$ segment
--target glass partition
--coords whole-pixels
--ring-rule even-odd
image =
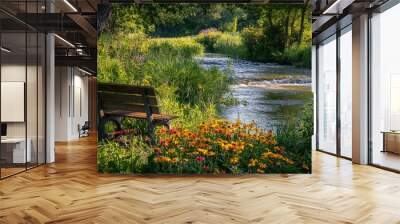
[[[6,33],[2,32],[1,37],[2,54],[1,61],[1,118],[2,133],[1,142],[1,154],[2,168],[1,172],[2,178],[26,170],[26,162],[30,162],[31,154],[30,147],[30,141],[27,145],[27,129],[25,103],[27,85],[26,87],[27,68],[26,64],[27,54],[26,41],[27,41],[25,32]]]
[[[318,122],[318,149],[331,153],[336,153],[336,83],[336,36],[334,35],[319,45],[318,52]]]
[[[400,51],[400,33],[396,28],[400,19],[400,5],[397,5],[383,12],[375,15],[371,18],[372,39],[371,48],[371,64],[372,68],[371,77],[371,112],[370,110],[372,150],[371,159],[373,164],[397,170],[400,170],[400,103],[399,99],[400,91],[400,66],[398,54]]]
[[[0,66],[0,88],[1,92],[0,103],[1,138],[0,151],[0,179],[12,175],[27,170],[45,162],[45,62],[46,58],[45,47],[46,42],[44,34],[40,32],[7,14],[0,12],[0,45],[1,49]],[[18,14],[24,12],[35,13],[44,10],[39,1],[29,2],[27,7],[26,2],[20,1],[17,5],[13,4],[0,3],[0,7],[14,8]],[[18,25],[8,25],[14,23]]]

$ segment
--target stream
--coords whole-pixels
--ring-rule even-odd
[[[271,63],[266,63],[254,62],[245,60],[231,59],[223,55],[215,54],[206,54],[202,57],[196,58],[203,67],[208,68],[215,66],[222,70],[230,69],[233,73],[233,83],[230,87],[232,96],[238,103],[231,105],[227,105],[221,106],[220,115],[223,117],[233,121],[238,118],[245,122],[250,122],[254,121],[260,128],[267,129],[273,129],[290,119],[294,118],[298,115],[306,101],[312,99],[311,86],[311,69],[303,69]]]

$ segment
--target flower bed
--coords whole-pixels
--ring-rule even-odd
[[[225,120],[212,120],[199,126],[196,131],[178,128],[169,130],[162,128],[157,132],[158,142],[154,147],[150,148],[143,139],[143,143],[138,143],[138,137],[132,137],[134,141],[121,141],[123,144],[111,141],[100,145],[99,149],[98,166],[100,172],[116,173],[128,173],[132,172],[141,173],[162,173],[185,174],[224,174],[228,173],[232,174],[255,173],[284,173],[299,172],[298,168],[294,166],[294,162],[288,158],[284,148],[278,145],[274,134],[271,130],[266,132],[256,127],[255,123],[247,124],[238,121],[233,123]],[[114,165],[122,166],[124,168],[113,167]]]
[[[189,130],[173,129],[169,130],[161,129],[158,134],[160,138],[159,142],[159,146],[154,148],[155,154],[154,160],[159,172],[176,173],[212,173],[216,174],[225,173],[265,173],[286,172],[290,171],[293,161],[286,157],[284,148],[277,145],[275,137],[272,131],[264,132],[257,128],[255,124],[245,124],[238,121],[234,123],[223,120],[213,120],[200,126],[198,131],[193,132]]]

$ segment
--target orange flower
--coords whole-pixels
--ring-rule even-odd
[[[156,163],[159,162],[170,162],[171,160],[171,158],[163,156],[159,156],[161,157],[155,157],[154,160]]]

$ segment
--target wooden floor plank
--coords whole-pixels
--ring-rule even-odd
[[[146,176],[99,175],[96,171],[96,139],[91,137],[74,142],[57,144],[56,155],[56,163],[40,167],[4,180],[0,181],[0,223],[212,223],[400,223],[400,175],[368,166],[355,165],[348,161],[318,152],[313,152],[313,175],[265,175],[214,177],[197,176],[181,177],[154,175]]]

